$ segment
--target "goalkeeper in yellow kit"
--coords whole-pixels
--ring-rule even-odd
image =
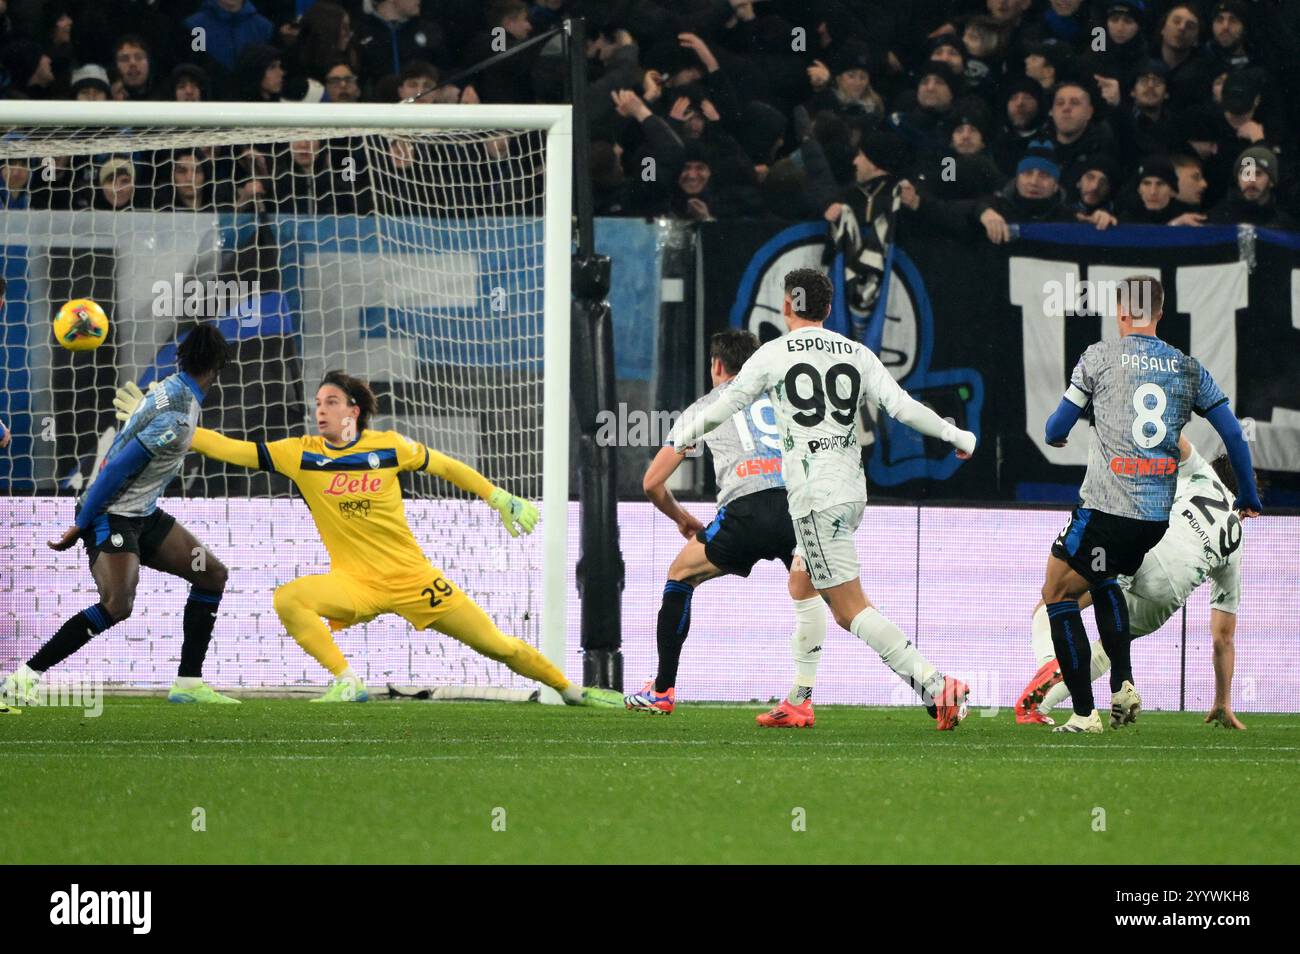
[[[480,497],[499,512],[510,535],[532,531],[539,517],[535,506],[496,487],[472,468],[391,431],[378,432],[366,429],[378,403],[366,382],[336,370],[327,373],[314,398],[318,434],[263,443],[238,440],[198,427],[191,449],[225,463],[277,472],[293,481],[307,504],[332,564],[329,573],[301,577],[275,589],[273,606],[291,637],[334,676],[334,681],[318,702],[360,702],[369,699],[362,679],[354,673],[330,633],[390,612],[401,616],[418,629],[436,629],[526,677],[555,689],[568,705],[623,706],[622,696],[614,691],[576,687],[534,647],[499,630],[481,607],[428,562],[406,522],[398,476],[403,470],[430,473]],[[141,392],[130,384],[117,397],[118,412],[130,413]]]

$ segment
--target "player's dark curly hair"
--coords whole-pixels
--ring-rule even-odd
[[[322,378],[321,386],[332,385],[343,391],[348,397],[350,405],[358,407],[360,412],[357,422],[357,433],[367,428],[371,418],[378,410],[377,398],[373,391],[365,380],[351,376],[340,370],[331,370]]]
[[[1227,454],[1222,453],[1209,463],[1215,473],[1234,496],[1239,493],[1239,487],[1236,475]],[[1269,483],[1259,477],[1258,472],[1254,472],[1257,493],[1261,498],[1264,494]]]
[[[724,369],[728,375],[736,375],[760,345],[758,338],[750,331],[739,329],[728,329],[714,334],[711,339],[710,357],[721,361]]]
[[[832,284],[826,274],[814,268],[800,268],[787,273],[784,279],[784,288],[786,295],[791,296],[795,314],[804,320],[817,321],[824,321],[828,316],[833,294]],[[802,310],[798,307],[802,303]]]
[[[180,369],[191,376],[197,376],[210,371],[218,374],[231,359],[230,347],[215,324],[208,322],[199,322],[177,346],[177,359]]]

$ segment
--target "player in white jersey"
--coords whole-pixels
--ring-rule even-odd
[[[760,345],[756,336],[746,330],[728,330],[712,336],[710,373],[714,388],[687,409],[646,471],[642,486],[654,506],[671,519],[688,541],[671,564],[655,629],[659,668],[654,679],[624,701],[630,710],[670,715],[675,709],[675,683],[681,651],[689,631],[691,603],[695,587],[710,579],[729,574],[748,576],[755,562],[780,559],[790,571],[788,589],[795,608],[796,624],[791,643],[796,672],[794,685],[784,701],[756,718],[760,727],[813,727],[815,719],[811,698],[826,625],[825,605],[794,555],[796,542],[784,488],[780,443],[767,417],[775,413],[768,398],[762,396],[705,437],[719,486],[717,514],[706,528],[679,505],[665,484],[685,455],[672,446],[682,419],[719,400]]]
[[[1130,630],[1134,639],[1156,631],[1185,604],[1193,591],[1208,579],[1211,586],[1210,628],[1212,636],[1216,689],[1214,702],[1205,720],[1233,729],[1244,728],[1231,709],[1231,686],[1235,656],[1234,640],[1240,593],[1243,522],[1231,508],[1237,492],[1235,475],[1225,454],[1209,464],[1184,437],[1179,437],[1180,459],[1174,502],[1170,512],[1169,529],[1155,547],[1147,553],[1135,575],[1119,579],[1130,616]],[[1031,641],[1040,666],[1015,705],[1016,722],[1023,724],[1054,724],[1046,713],[1070,696],[1057,663],[1045,604],[1040,601],[1033,616]],[[1090,678],[1094,681],[1110,670],[1110,659],[1099,642],[1092,643]],[[1083,608],[1091,599],[1087,593],[1079,601]]]
[[[767,392],[775,408],[780,434],[789,510],[811,582],[830,607],[837,623],[872,647],[896,674],[915,689],[934,713],[939,730],[953,729],[964,715],[969,688],[963,682],[938,672],[912,645],[902,632],[869,603],[862,589],[854,535],[861,520],[867,496],[861,452],[855,429],[860,406],[868,401],[920,433],[952,443],[962,460],[975,451],[976,436],[946,421],[907,394],[868,348],[822,327],[830,312],[833,290],[828,277],[815,269],[803,268],[785,275],[783,313],[790,333],[763,346],[744,366],[724,395],[683,422],[674,446],[685,448]]]

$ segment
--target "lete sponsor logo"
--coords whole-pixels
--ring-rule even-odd
[[[382,478],[363,474],[359,477],[351,478],[346,473],[335,473],[330,484],[324,491],[325,495],[340,496],[347,494],[370,493],[377,493],[382,487]]]

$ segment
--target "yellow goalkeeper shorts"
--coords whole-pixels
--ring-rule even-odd
[[[327,619],[332,630],[340,630],[387,613],[398,614],[418,630],[435,628],[437,621],[471,601],[465,593],[447,580],[440,569],[429,565],[427,573],[395,579],[364,580],[347,574],[336,572],[302,578],[295,582],[308,585],[299,591],[300,597]]]

